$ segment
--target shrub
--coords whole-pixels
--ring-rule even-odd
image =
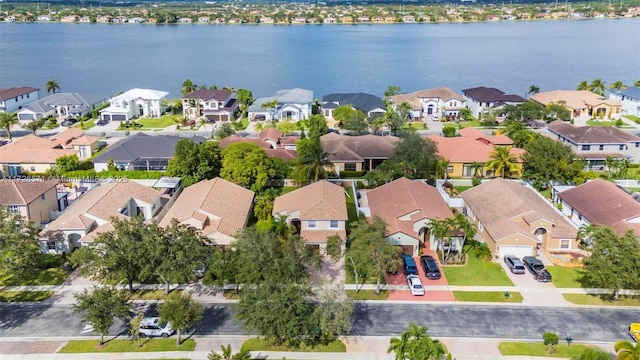
[[[484,261],[490,261],[492,257],[491,252],[487,245],[482,243],[477,246],[476,251],[476,257],[481,260]]]
[[[445,137],[454,137],[456,133],[456,128],[453,126],[444,126],[442,130],[443,133]]]
[[[623,122],[621,119],[617,119],[619,120],[616,120],[615,125],[616,127],[620,127],[623,126],[624,123]]]
[[[365,175],[366,171],[341,171],[340,174],[340,176],[344,178],[361,177]]]
[[[474,177],[473,179],[472,177],[472,186],[475,187],[481,184],[481,182],[482,182],[480,178],[478,178]]]
[[[547,352],[550,354],[554,352],[555,351],[553,347],[553,346],[558,344],[559,340],[559,338],[557,334],[552,332],[545,332],[543,335],[543,339],[544,345],[548,345]]]

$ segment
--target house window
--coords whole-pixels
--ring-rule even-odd
[[[356,171],[357,165],[354,163],[345,163],[344,166],[344,171]]]
[[[452,173],[453,171],[453,167],[454,166],[450,165],[448,166],[447,167],[447,173]]]
[[[40,197],[43,202],[45,199],[45,194],[43,193]]]
[[[308,223],[308,228],[316,228],[317,224],[316,225],[316,220],[309,220]]]
[[[79,156],[80,158],[84,158],[87,157],[87,153],[86,148],[85,146],[80,146],[79,149]]]
[[[57,241],[47,241],[47,246],[48,250],[55,250],[57,249],[56,242]]]
[[[590,149],[590,145],[582,145],[581,150],[584,151],[589,151]]]
[[[635,143],[635,147],[637,148],[640,147],[640,143]]]
[[[562,239],[560,242],[560,249],[569,249],[570,247],[570,240],[566,239]]]
[[[623,144],[619,145],[619,150],[625,150],[625,146],[626,145]]]
[[[35,166],[30,166],[30,170],[31,172],[35,172],[36,170]]]
[[[330,223],[330,227],[333,228],[338,228],[339,224],[338,225],[338,220],[331,220]]]
[[[599,145],[599,149],[600,151],[604,150],[604,145]]]
[[[15,205],[11,205],[7,207],[8,212],[14,214],[19,213],[19,206]]]

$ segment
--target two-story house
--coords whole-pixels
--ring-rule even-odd
[[[164,113],[162,102],[168,94],[167,92],[149,89],[144,89],[134,88],[110,99],[108,107],[100,111],[100,118],[109,121],[127,121],[133,118],[143,117],[152,118],[160,117]]]
[[[58,180],[20,179],[14,180],[4,179],[0,183],[0,206],[5,207],[8,212],[12,214],[19,214],[27,220],[37,226],[48,223],[51,219],[51,211],[57,211],[62,210],[59,203],[57,193]]]
[[[463,96],[466,101],[466,105],[469,109],[474,117],[479,118],[482,113],[487,109],[491,109],[496,110],[507,104],[512,105],[517,105],[525,102],[525,99],[517,95],[506,94],[502,91],[495,88],[477,87],[463,90]]]
[[[295,122],[306,119],[311,115],[312,105],[314,99],[312,91],[298,88],[292,89],[285,89],[277,91],[275,95],[270,97],[259,98],[255,100],[248,110],[249,114],[249,119],[256,120],[265,120],[269,121],[274,120],[278,121],[286,119],[289,119]],[[264,107],[270,103],[275,103],[274,107]]]
[[[631,115],[635,116],[640,117],[640,87],[628,87],[627,89],[615,90],[611,90],[609,93],[609,99],[621,103],[621,111],[622,115]]]
[[[183,97],[183,114],[185,118],[194,119],[204,117],[210,122],[231,121],[239,109],[239,105],[234,93],[229,91],[213,89],[202,89],[190,93]]]
[[[76,150],[79,160],[85,160],[91,157],[99,148],[99,142],[100,138],[97,136],[93,136],[85,135],[83,130],[79,128],[71,127],[53,136],[49,139],[59,144],[62,148]]]
[[[394,95],[389,98],[395,110],[398,110],[399,106],[404,103],[409,104],[411,110],[410,115],[412,119],[433,118],[436,116],[443,120],[447,117],[457,117],[461,109],[466,108],[466,100],[461,96],[449,88],[445,87],[439,87],[413,92],[414,93]]]
[[[312,248],[319,249],[324,253],[328,237],[336,235],[345,241],[346,237],[346,221],[348,220],[344,187],[333,184],[324,179],[275,198],[272,213],[273,217],[285,216],[287,223],[294,227],[299,235],[303,237]]]
[[[331,94],[323,96],[322,101],[322,111],[325,117],[329,119],[333,119],[333,110],[338,107],[348,105],[355,109],[363,112],[367,118],[382,116],[386,111],[386,107],[381,98],[370,94],[359,92],[361,93],[349,93]]]
[[[599,119],[606,119],[619,118],[621,115],[621,110],[622,104],[615,100],[607,99],[605,97],[586,90],[556,90],[554,91],[542,92],[531,95],[530,99],[544,106],[551,104],[561,105],[568,109],[571,113],[571,118],[588,117]]]
[[[6,88],[0,89],[0,112],[15,112],[19,110],[24,106],[34,101],[39,99],[39,89],[32,87],[15,87],[13,88]]]
[[[78,118],[90,113],[93,109],[102,104],[104,100],[98,97],[89,95],[84,95],[77,93],[55,93],[40,99],[33,101],[26,105],[21,109],[17,111],[19,121],[29,121],[51,116],[58,118],[73,117]]]
[[[558,141],[570,146],[577,155],[583,157],[587,160],[589,168],[601,170],[605,170],[605,158],[610,157],[617,159],[621,159],[626,158],[633,162],[640,160],[640,137],[611,126],[607,126],[593,127],[589,126],[577,127],[569,123],[558,120],[553,122],[548,125],[548,130],[552,137]]]

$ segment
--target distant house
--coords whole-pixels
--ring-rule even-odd
[[[172,135],[148,135],[144,133],[138,133],[122,139],[110,146],[93,160],[94,168],[97,172],[107,170],[108,162],[112,159],[116,167],[123,170],[166,171],[169,160],[175,156],[175,148],[178,142],[184,138]],[[196,143],[202,143],[206,139],[199,137],[193,137],[188,139]]]
[[[517,95],[509,95],[498,89],[494,88],[481,87],[472,88],[463,90],[463,96],[466,101],[466,105],[470,110],[474,117],[479,118],[480,114],[487,109],[498,109],[506,104],[513,105],[524,103],[527,100]]]
[[[328,18],[324,18],[322,22],[324,23],[322,24],[334,24],[338,23],[337,19],[332,17],[326,17]]]
[[[3,177],[15,177],[27,173],[45,173],[56,163],[56,159],[62,156],[77,155],[76,149],[63,149],[59,143],[30,134],[5,145],[0,147],[0,172]]]
[[[209,24],[210,22],[210,18],[205,16],[206,17],[199,17],[197,21],[198,23],[203,24]]]
[[[411,15],[404,15],[402,18],[402,22],[405,23],[415,23],[416,21],[416,20],[415,16]]]
[[[259,98],[255,100],[248,110],[249,114],[249,119],[255,120],[259,119],[263,119],[268,121],[289,119],[295,122],[308,118],[311,114],[312,106],[314,99],[312,91],[298,88],[286,89],[277,91],[275,95],[270,97]],[[266,109],[262,107],[265,104],[277,100],[276,108]]]
[[[605,166],[604,160],[609,156],[616,159],[621,159],[626,158],[633,162],[637,162],[640,158],[640,137],[614,127],[610,126],[593,127],[589,126],[578,127],[562,121],[558,120],[548,124],[548,130],[552,138],[567,145],[569,145],[576,154],[586,159],[590,168],[603,170]]]
[[[199,118],[204,116],[209,122],[230,121],[240,108],[234,93],[229,91],[210,89],[202,89],[190,93],[183,97],[183,115],[187,118],[192,119]]]
[[[636,87],[628,87],[627,89],[615,90],[611,90],[609,93],[609,99],[621,103],[621,115],[631,115],[635,116],[640,117],[640,88]]]
[[[274,23],[274,19],[270,17],[261,17],[259,20],[260,23],[265,24],[272,24]]]
[[[127,22],[130,23],[135,23],[137,24],[146,22],[146,19],[139,17],[131,17],[133,18],[129,18]]]
[[[19,121],[30,121],[50,116],[58,118],[63,118],[68,116],[78,118],[90,113],[96,107],[105,101],[97,96],[83,95],[76,93],[55,93],[40,99],[36,99],[17,111]]]
[[[40,15],[37,17],[37,21],[40,22],[50,22],[52,19],[52,17],[47,15]]]
[[[418,180],[411,180],[403,177],[369,191],[366,195],[371,215],[380,217],[387,225],[387,231],[386,238],[389,242],[402,248],[403,253],[413,256],[419,256],[419,249],[428,245],[430,249],[436,250],[438,245],[435,238],[429,235],[427,228],[431,220],[442,220],[453,217],[452,211],[442,198],[436,188]]]
[[[285,136],[284,138],[281,131],[274,128],[267,128],[259,133],[257,137],[244,137],[233,134],[223,139],[218,143],[219,147],[224,149],[231,144],[239,142],[245,142],[254,143],[265,151],[269,157],[276,157],[286,161],[292,160],[297,158],[296,143],[299,137],[295,136]]]
[[[552,104],[561,105],[571,111],[571,119],[586,116],[596,118],[602,117],[604,119],[619,118],[621,115],[621,110],[622,104],[615,100],[611,100],[587,90],[554,90],[556,91],[542,92],[531,95],[530,99],[545,106]]]
[[[79,247],[88,245],[94,241],[98,234],[114,230],[111,221],[112,216],[121,220],[129,219],[134,216],[142,216],[146,221],[159,220],[154,218],[163,207],[165,202],[160,191],[144,186],[132,181],[103,184],[92,188],[67,208],[57,219],[48,224],[39,236],[41,252],[46,253],[68,253]]]
[[[162,102],[168,94],[167,92],[149,89],[144,89],[134,88],[110,99],[108,107],[100,111],[100,118],[109,121],[127,121],[134,118],[143,117],[153,118],[162,116],[163,112],[163,107]]]
[[[99,148],[99,136],[89,136],[84,134],[84,130],[77,128],[69,128],[51,137],[50,140],[51,140],[59,144],[63,149],[72,149],[76,151],[80,161],[85,160],[91,157]]]
[[[579,241],[577,237],[577,228],[566,220],[558,210],[532,188],[521,183],[499,178],[489,181],[460,193],[464,202],[463,213],[478,226],[477,237],[491,249],[492,254],[499,256],[512,255],[520,257],[535,255],[537,250],[560,251],[570,251],[579,248]]]
[[[254,196],[253,192],[235,184],[218,177],[210,180],[204,180],[185,188],[158,225],[162,227],[169,226],[174,219],[181,223],[195,228],[216,244],[228,246],[235,240],[236,234],[245,227],[251,215]]]
[[[19,110],[24,106],[39,99],[39,89],[32,87],[16,87],[12,88],[6,88],[0,89],[0,112],[15,112]]]
[[[68,16],[63,16],[60,18],[60,22],[65,23],[71,23],[78,22],[80,17],[76,15],[66,15]]]
[[[416,119],[429,118],[435,115],[439,116],[443,120],[448,116],[457,117],[461,109],[465,108],[466,100],[461,96],[452,90],[446,87],[440,87],[429,89],[413,92],[414,93],[394,95],[389,98],[393,105],[394,109],[398,109],[401,104],[405,103],[409,104],[411,111],[410,115],[412,119]]]
[[[332,162],[335,171],[339,173],[343,171],[368,171],[373,170],[391,155],[395,146],[399,139],[394,136],[379,136],[371,135],[351,136],[329,133],[320,138],[323,149],[328,155],[328,160]]]
[[[97,16],[96,18],[96,22],[99,23],[108,23],[112,22],[112,17],[107,15],[105,16]]]
[[[80,16],[79,22],[82,23],[89,23],[91,22],[90,17],[86,16],[82,16],[81,18]]]
[[[360,92],[361,93],[351,93],[331,94],[323,96],[322,103],[322,112],[326,118],[333,118],[333,111],[338,107],[348,105],[355,109],[363,112],[367,118],[370,118],[383,115],[386,111],[386,107],[382,99],[374,95],[364,93]]]
[[[274,202],[272,214],[274,217],[281,216],[286,216],[287,222],[295,227],[300,236],[304,238],[310,246],[325,253],[327,237],[335,235],[346,241],[346,222],[348,218],[347,213],[345,193],[344,188],[324,180],[322,180],[277,197]]]
[[[183,17],[178,19],[177,22],[181,24],[190,24],[192,23],[192,19],[187,17]]]
[[[10,214],[19,214],[27,220],[37,226],[48,223],[51,219],[51,211],[55,211],[62,210],[59,204],[56,187],[59,181],[55,180],[32,181],[3,179],[0,183],[0,206],[4,207]]]

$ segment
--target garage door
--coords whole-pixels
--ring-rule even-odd
[[[414,252],[414,246],[412,245],[401,245],[402,251],[403,254],[407,254],[413,256]]]
[[[505,255],[514,255],[521,258],[525,256],[531,256],[533,253],[533,246],[517,246],[508,245],[504,246],[499,246],[499,256],[502,257]]]

